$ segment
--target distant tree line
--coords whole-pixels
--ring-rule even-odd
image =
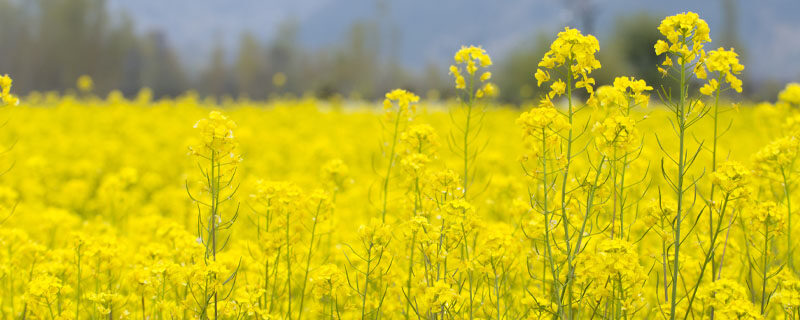
[[[175,54],[161,34],[155,33],[140,35],[134,33],[132,20],[124,15],[116,19],[111,19],[104,0],[0,0],[0,72],[12,74],[15,90],[22,93],[34,90],[44,91],[74,88],[76,79],[83,74],[89,74],[94,78],[98,92],[107,92],[112,89],[119,89],[131,95],[144,86],[150,87],[159,95],[176,94],[187,88],[187,80]]]
[[[140,34],[134,31],[134,21],[124,13],[111,13],[105,0],[0,0],[0,72],[13,75],[15,91],[23,94],[32,91],[62,91],[74,88],[77,77],[87,74],[95,80],[94,93],[103,96],[115,88],[132,97],[143,87],[151,88],[155,96],[176,96],[192,88],[202,96],[225,96],[263,99],[277,94],[298,96],[308,94],[323,97],[338,95],[350,98],[376,99],[391,88],[404,87],[423,95],[447,97],[453,93],[451,80],[446,65],[429,64],[420,71],[407,71],[392,55],[380,54],[381,42],[379,19],[358,21],[351,25],[343,40],[334,45],[314,50],[305,49],[296,41],[300,25],[291,21],[283,23],[272,40],[265,43],[248,31],[240,35],[238,48],[233,52],[226,52],[221,42],[216,40],[208,61],[196,71],[187,73],[187,67],[162,33],[156,31]],[[660,37],[656,28],[660,17],[641,14],[618,18],[609,39],[601,39],[600,61],[604,65],[595,75],[599,84],[608,84],[618,75],[635,76],[658,88],[662,80],[655,67],[658,62],[651,46]],[[535,102],[540,94],[532,75],[556,30],[548,30],[523,43],[504,57],[495,57],[494,78],[498,84],[502,101],[516,103],[529,100]],[[576,0],[582,18],[577,23],[593,27],[592,13],[582,5],[589,2]],[[771,96],[778,86],[757,91],[751,89],[745,93],[758,98]],[[730,4],[725,10],[727,30],[735,27],[733,8]],[[723,31],[723,41],[729,46],[738,44],[734,32]]]
[[[263,44],[251,32],[240,35],[239,47],[230,58],[219,41],[214,45],[208,62],[197,72],[189,72],[162,32],[155,31],[138,35],[134,30],[134,21],[124,13],[111,13],[105,0],[0,0],[0,72],[13,75],[15,92],[24,93],[32,91],[62,91],[74,88],[76,79],[85,73],[94,79],[95,93],[101,96],[116,88],[128,97],[134,95],[143,87],[150,87],[156,96],[174,96],[193,88],[203,95],[243,97],[262,99],[274,94],[314,95],[326,97],[338,94],[348,97],[376,98],[391,87],[404,86],[419,90],[426,88],[446,87],[449,83],[445,68],[413,77],[396,63],[379,57],[377,29],[374,22],[362,21],[351,25],[344,42],[312,52],[301,47],[297,41],[298,25],[292,22],[283,23],[273,40]]]

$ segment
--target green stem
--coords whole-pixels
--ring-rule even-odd
[[[571,252],[570,241],[570,235],[568,225],[569,225],[567,211],[567,183],[569,175],[572,155],[573,131],[573,120],[575,112],[572,100],[572,83],[573,79],[572,66],[573,59],[571,56],[566,63],[567,69],[566,93],[568,101],[568,121],[570,126],[568,134],[566,150],[566,163],[563,172],[561,190],[561,205],[562,223],[564,230],[565,252]],[[566,313],[567,319],[572,319],[572,281],[568,277],[565,284],[567,287],[567,308]],[[568,261],[567,269],[572,269],[571,261]],[[561,298],[558,302],[560,309],[562,303]]]
[[[370,272],[372,258],[371,254],[371,250],[373,245],[371,242],[368,248],[366,272],[365,273],[365,279],[364,290],[362,295],[361,318],[362,320],[366,319],[366,302],[369,284]]]
[[[81,260],[81,245],[76,248],[77,252],[77,273],[76,296],[76,312],[75,319],[80,319],[79,313],[80,315],[81,295],[81,279],[82,275]]]
[[[287,248],[286,252],[287,274],[287,297],[288,307],[287,316],[289,320],[291,320],[292,314],[292,302],[291,279],[291,262],[290,239],[290,210],[286,210],[286,225],[285,232]]]
[[[416,230],[412,234],[412,238],[410,248],[410,253],[408,273],[406,288],[406,294],[411,296],[411,290],[412,280],[414,261],[414,255],[415,247],[414,249],[416,238]],[[406,305],[405,316],[406,320],[410,318],[410,310],[411,304],[409,301]]]
[[[676,317],[678,298],[678,283],[680,267],[679,260],[681,237],[681,225],[683,205],[683,187],[685,159],[684,155],[686,127],[686,115],[685,111],[686,105],[686,62],[682,57],[680,67],[680,92],[679,103],[676,111],[678,119],[679,131],[678,175],[676,193],[677,208],[675,221],[674,252],[672,279],[672,286],[670,320],[674,320]]]
[[[541,157],[542,163],[543,187],[543,211],[545,234],[545,255],[549,262],[544,264],[548,265],[553,279],[552,292],[556,297],[555,301],[561,301],[559,284],[557,275],[559,274],[555,263],[553,257],[552,249],[550,243],[550,221],[548,200],[549,200],[548,194],[547,163],[546,128],[542,128],[542,153]],[[563,317],[563,310],[560,303],[558,303],[558,313]]]
[[[794,272],[793,257],[793,244],[791,239],[792,229],[792,225],[791,220],[792,216],[791,205],[791,195],[790,188],[789,184],[790,182],[783,167],[781,167],[781,172],[783,180],[783,187],[784,195],[786,200],[787,214],[787,259],[787,263],[790,270]]]
[[[472,111],[475,101],[474,85],[475,79],[474,74],[470,77],[469,92],[469,100],[467,104],[467,113],[465,126],[464,130],[463,155],[464,168],[463,173],[463,184],[464,198],[467,199],[467,194],[469,183],[469,147],[469,138],[471,119],[472,115]]]
[[[767,281],[768,259],[769,255],[768,250],[769,238],[768,234],[769,230],[769,225],[767,220],[764,223],[765,230],[764,237],[763,257],[762,276],[761,308],[761,314],[765,316],[766,310],[766,303],[767,297],[766,293]]]
[[[315,238],[315,232],[317,224],[321,203],[317,206],[317,211],[314,217],[313,222],[310,243],[309,242],[308,251],[305,272],[303,283],[301,291],[301,297],[298,314],[298,319],[302,319],[303,308],[306,288],[310,265],[310,262],[312,254],[313,245]]]
[[[499,278],[493,258],[492,257],[491,262],[492,268],[494,276],[494,283],[496,299],[497,320],[501,320],[501,304],[500,297],[499,282]]]
[[[716,172],[717,156],[718,134],[719,101],[720,87],[718,86],[715,95],[713,125],[712,157],[711,166],[711,171]],[[710,192],[710,202],[711,206],[709,209],[709,231],[713,233],[713,222],[715,186],[713,183]],[[717,274],[717,264],[715,260],[714,253],[712,252],[711,262],[712,266],[712,282],[716,281],[714,275]],[[713,320],[714,315],[712,306],[711,311],[711,319]],[[722,221],[718,222],[722,224]]]
[[[334,302],[335,300],[333,296],[333,286],[331,286],[331,288],[329,291],[329,295],[330,315],[330,319],[333,320],[334,318]]]
[[[472,320],[474,316],[473,313],[474,298],[473,295],[474,290],[473,285],[473,277],[472,268],[470,267],[467,271],[468,276],[469,290],[469,312],[470,320]],[[462,251],[464,260],[463,260],[465,264],[469,264],[469,251],[467,235],[463,224],[462,222],[461,226],[464,244],[462,247]]]
[[[395,153],[400,122],[402,110],[398,110],[397,116],[396,117],[391,147],[391,151],[389,157],[389,162],[384,180],[383,189],[382,219],[382,222],[385,222],[386,213],[387,211],[388,197],[389,185],[390,177],[394,162],[395,157]]]
[[[688,319],[688,317],[692,309],[692,306],[708,265],[713,261],[714,253],[716,249],[716,242],[722,230],[722,223],[730,196],[730,194],[726,194],[725,198],[724,198],[722,207],[720,212],[719,221],[715,229],[710,236],[709,252],[705,257],[698,276],[697,280],[692,288],[692,293],[688,301],[686,310],[690,310],[684,315],[684,320]],[[712,279],[714,275],[712,272]],[[712,309],[712,316],[713,314],[713,307]]]

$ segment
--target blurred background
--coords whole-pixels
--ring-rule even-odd
[[[566,25],[597,36],[601,46],[599,58],[604,67],[595,73],[599,84],[609,83],[615,76],[628,75],[643,78],[655,86],[662,80],[655,67],[658,62],[652,48],[659,35],[656,28],[663,17],[685,11],[695,11],[710,24],[713,42],[708,48],[734,47],[744,62],[745,100],[772,100],[787,81],[800,81],[800,0],[683,0],[661,1],[623,0],[401,0],[232,0],[0,0],[0,74],[9,73],[14,80],[14,91],[23,94],[33,91],[68,91],[75,87],[77,77],[86,74],[94,79],[96,94],[103,96],[115,88],[130,97],[146,86],[157,96],[175,96],[192,89],[204,96],[262,99],[278,95],[312,95],[324,98],[338,96],[354,99],[377,99],[390,88],[403,87],[430,98],[451,96],[453,87],[447,71],[454,52],[462,45],[482,45],[494,59],[493,76],[500,89],[500,100],[515,103],[539,96],[532,74],[548,45]]]

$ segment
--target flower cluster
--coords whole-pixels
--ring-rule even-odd
[[[595,37],[591,35],[583,36],[579,30],[566,27],[564,31],[560,32],[538,65],[539,67],[534,75],[540,88],[543,83],[551,81],[551,72],[560,72],[557,68],[565,67],[563,74],[569,75],[562,79],[558,79],[551,84],[550,91],[542,103],[552,105],[551,99],[575,88],[584,88],[589,94],[593,94],[594,79],[589,76],[592,71],[600,68],[601,64],[594,55],[599,51],[599,43]],[[551,71],[543,70],[543,68]]]
[[[744,287],[732,280],[726,279],[723,279],[712,282],[704,287],[702,287],[698,293],[698,299],[706,305],[709,310],[713,310],[714,318],[725,319],[762,319],[763,317],[760,312],[746,297],[747,295]]]
[[[523,113],[517,118],[516,123],[522,130],[523,140],[529,152],[524,158],[532,157],[542,152],[546,152],[546,149],[554,149],[559,143],[559,138],[558,133],[571,127],[565,115],[554,108],[548,107],[535,107],[528,111]]]
[[[664,18],[658,28],[659,32],[666,37],[667,41],[662,40],[658,40],[654,46],[656,55],[661,55],[664,53],[669,53],[662,65],[667,66],[673,66],[672,56],[677,58],[677,63],[681,65],[687,65],[692,61],[704,54],[703,48],[704,44],[711,41],[709,34],[710,30],[707,23],[703,20],[694,12],[687,12]],[[662,74],[666,74],[668,70],[658,67]],[[705,72],[701,68],[697,68],[697,72]],[[702,67],[699,63],[697,67]]]
[[[770,232],[779,234],[785,231],[786,227],[787,213],[786,208],[771,201],[764,201],[752,205],[752,207],[744,211],[742,217],[746,225],[752,230],[756,232],[761,232],[766,229]],[[763,235],[766,237],[769,235]]]
[[[612,86],[603,86],[599,87],[587,103],[594,108],[601,108],[613,113],[629,114],[630,110],[636,106],[647,107],[649,103],[650,98],[647,92],[654,89],[643,80],[637,80],[632,77],[616,77]]]
[[[397,110],[398,116],[404,115],[405,116],[412,116],[416,111],[416,104],[419,100],[418,96],[410,92],[403,89],[394,89],[386,94],[383,103],[383,107],[386,112],[392,112],[395,105],[397,106]]]
[[[785,311],[791,316],[798,316],[798,312],[800,307],[800,280],[789,271],[782,271],[779,276],[779,289],[776,294],[777,299]]]
[[[195,123],[194,128],[200,131],[201,141],[199,145],[190,148],[193,154],[210,159],[213,158],[220,159],[226,157],[231,161],[236,162],[241,161],[241,157],[238,153],[238,143],[234,136],[234,130],[237,127],[235,122],[218,111],[211,111],[207,118],[199,120]]]
[[[455,288],[441,280],[436,282],[431,286],[426,288],[419,302],[419,309],[423,310],[427,313],[431,312],[435,313],[442,309],[449,309],[453,307],[458,303],[460,296],[458,295],[457,288]]]
[[[327,264],[317,267],[310,276],[309,281],[312,287],[312,291],[317,298],[321,298],[325,297],[331,299],[347,294],[346,281],[347,281],[343,272],[334,264]]]
[[[699,90],[703,95],[712,95],[720,89],[720,81],[725,81],[733,89],[737,92],[742,92],[742,80],[735,76],[740,74],[745,67],[739,63],[738,55],[732,50],[725,50],[723,47],[708,53],[703,62],[708,71],[717,75],[717,77],[712,79]]]
[[[716,171],[711,174],[712,183],[717,186],[726,194],[734,198],[740,198],[747,195],[748,178],[750,174],[750,170],[736,161],[728,161],[719,165]]]
[[[636,127],[636,123],[631,117],[620,115],[606,117],[602,122],[596,122],[592,128],[592,131],[595,135],[595,141],[599,149],[607,155],[611,155],[619,151],[618,156],[634,151],[639,145],[639,133]]]
[[[625,241],[617,239],[605,239],[597,243],[594,253],[588,253],[578,256],[576,274],[580,276],[581,286],[587,288],[591,298],[600,301],[607,299],[615,299],[623,304],[623,310],[633,313],[645,304],[641,295],[641,286],[647,278],[644,268],[640,265],[638,255],[633,245]]]
[[[362,224],[358,229],[359,239],[365,247],[372,248],[378,248],[377,251],[388,245],[392,238],[392,231],[390,226],[381,222],[376,219],[372,219],[369,224]]]
[[[335,191],[343,190],[348,179],[349,173],[349,167],[345,164],[343,160],[338,158],[330,160],[324,164],[321,168],[321,176],[322,180],[334,187]]]
[[[492,61],[490,57],[483,48],[472,46],[467,47],[463,46],[456,53],[454,57],[455,64],[450,66],[449,71],[454,77],[456,89],[467,90],[468,95],[475,98],[492,97],[497,94],[497,88],[493,83],[488,82],[491,78],[491,72],[484,71],[478,75],[479,68],[487,68],[492,65]],[[469,79],[465,79],[464,70]],[[476,76],[479,82],[476,82]]]
[[[685,12],[673,16],[669,16],[662,20],[658,28],[659,32],[667,38],[668,43],[661,40],[657,41],[655,45],[657,56],[665,52],[671,52],[683,57],[688,57],[686,61],[693,60],[688,58],[690,55],[696,55],[701,52],[703,44],[711,41],[709,36],[710,30],[706,22],[693,12]],[[691,41],[692,46],[690,49],[685,41]]]
[[[795,136],[786,136],[778,139],[770,143],[756,153],[754,157],[756,168],[761,174],[769,176],[772,175],[778,175],[790,169],[797,157],[800,146],[800,142]]]
[[[800,83],[790,83],[779,93],[778,100],[781,104],[782,103],[788,104],[789,106],[800,107]]]
[[[533,108],[529,111],[522,113],[516,121],[517,125],[521,127],[525,136],[540,136],[543,130],[550,130],[554,132],[558,132],[569,128],[570,126],[565,116],[556,109],[543,107],[539,107],[537,108]]]
[[[10,93],[11,88],[12,84],[12,79],[7,75],[2,75],[0,78],[0,99],[5,106],[12,105],[19,105],[19,98],[16,96]]]
[[[404,152],[408,154],[417,153],[434,153],[436,148],[439,146],[439,137],[433,127],[427,124],[416,124],[414,125],[410,125],[400,136],[400,143]]]

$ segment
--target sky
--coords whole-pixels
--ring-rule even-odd
[[[220,41],[232,57],[243,31],[249,31],[265,42],[275,37],[281,25],[291,20],[299,26],[299,42],[306,47],[312,49],[335,45],[345,39],[346,33],[353,22],[368,20],[378,21],[385,55],[390,53],[408,68],[420,68],[427,63],[448,63],[453,53],[462,45],[482,45],[493,57],[500,58],[516,47],[525,45],[541,33],[553,35],[565,26],[579,25],[565,0],[396,0],[109,0],[113,12],[124,11],[133,18],[139,32],[162,31],[190,66],[205,63],[215,42]],[[738,34],[749,59],[744,62],[749,76],[756,80],[775,78],[783,81],[800,80],[800,0],[732,0],[737,2],[739,23]],[[660,17],[686,11],[695,11],[710,24],[713,39],[723,24],[721,0],[681,0],[661,1],[639,0],[575,0],[589,2],[595,8],[596,26],[595,32],[602,45],[613,29],[615,18],[644,11]]]

